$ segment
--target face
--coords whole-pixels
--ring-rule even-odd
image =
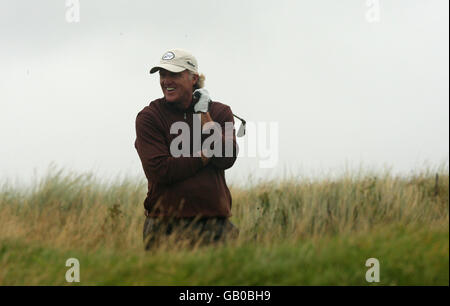
[[[192,100],[192,95],[194,86],[198,79],[198,75],[193,75],[191,79],[189,71],[185,70],[179,73],[175,73],[168,71],[164,69],[159,69],[160,79],[160,84],[165,98],[167,102],[173,103],[177,102],[181,104],[185,107],[189,106]]]

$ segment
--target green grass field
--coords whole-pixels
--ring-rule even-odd
[[[286,178],[276,181],[260,181],[248,187],[230,186],[233,199],[233,221],[240,229],[240,238],[227,244],[189,249],[169,243],[150,253],[143,250],[142,229],[144,220],[142,204],[146,193],[146,180],[131,178],[103,181],[91,174],[77,174],[54,168],[50,169],[46,177],[26,189],[4,183],[0,187],[0,285],[438,285],[449,285],[449,177],[447,168],[440,167],[411,174],[406,177],[397,177],[387,172],[382,174],[366,173],[348,174],[334,180],[312,181],[299,178]],[[368,268],[364,265],[368,258],[378,258],[380,265],[380,283],[368,283],[365,278]],[[80,265],[80,283],[66,283],[65,273],[70,268],[65,265],[68,258],[78,258]]]

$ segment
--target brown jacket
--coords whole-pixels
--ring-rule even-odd
[[[230,168],[236,160],[238,149],[235,132],[233,128],[233,157],[218,157],[213,156],[208,164],[204,166],[200,157],[193,157],[193,124],[194,116],[193,103],[187,110],[180,110],[161,98],[152,102],[138,113],[136,120],[136,138],[135,145],[148,181],[148,193],[144,205],[150,216],[195,217],[230,217],[232,201],[230,192],[226,184],[224,170]],[[170,142],[179,135],[181,131],[176,134],[170,134],[170,128],[173,123],[178,121],[183,121],[189,124],[191,137],[190,145],[191,149],[189,157],[173,157],[170,152]],[[223,156],[225,152],[225,122],[234,122],[233,116],[230,107],[218,102],[211,102],[209,112],[212,119],[222,126],[222,144]],[[202,143],[210,135],[202,135],[201,139]]]

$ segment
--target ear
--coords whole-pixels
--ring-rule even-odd
[[[194,74],[192,79],[193,81],[193,85],[194,85],[198,82],[199,76],[195,74]]]

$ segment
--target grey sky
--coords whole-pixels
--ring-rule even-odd
[[[385,164],[404,174],[423,166],[425,161],[435,164],[448,163],[449,149],[448,0],[381,0],[380,22],[368,23],[365,17],[368,8],[365,0],[275,1],[198,0],[186,1],[126,1],[80,0],[80,23],[67,23],[65,1],[43,1],[0,0],[0,173],[0,178],[28,178],[34,170],[44,171],[50,162],[78,171],[93,170],[101,175],[131,174],[144,175],[134,146],[136,114],[151,101],[162,96],[157,76],[148,74],[149,69],[167,49],[177,47],[189,50],[197,57],[200,71],[206,75],[206,86],[213,99],[229,105],[235,113],[249,121],[279,122],[279,161],[276,168],[268,170],[258,168],[258,159],[241,157],[227,174],[228,180],[237,182],[251,174],[261,178],[281,174],[286,170],[299,175],[328,171],[339,172],[346,165],[364,165],[379,169]]]

